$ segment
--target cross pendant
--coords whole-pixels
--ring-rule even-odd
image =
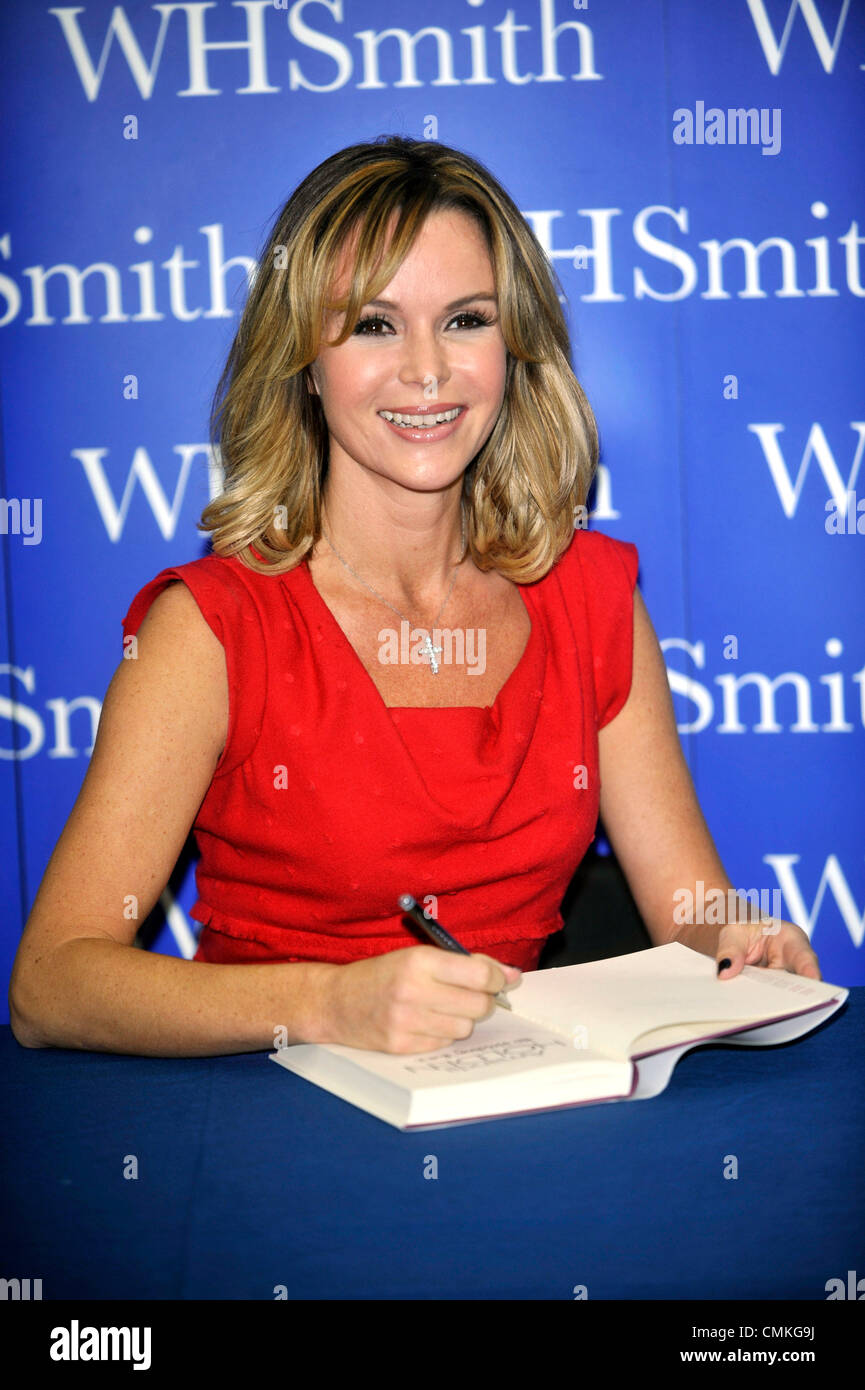
[[[438,674],[439,668],[439,664],[436,658],[436,654],[442,652],[442,646],[432,644],[431,636],[428,633],[420,647],[421,654],[429,659],[432,674]]]

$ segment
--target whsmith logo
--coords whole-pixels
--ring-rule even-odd
[[[412,32],[399,26],[347,32],[346,23],[357,23],[366,6],[339,0],[242,0],[222,6],[211,3],[168,3],[151,5],[151,16],[134,7],[137,34],[123,5],[113,6],[96,61],[96,27],[84,6],[61,6],[48,11],[58,22],[87,99],[96,102],[114,45],[120,50],[138,94],[146,100],[153,96],[164,55],[168,73],[180,71],[179,50],[185,50],[188,85],[175,91],[178,97],[219,97],[227,85],[240,97],[282,92],[270,78],[287,65],[289,91],[334,92],[352,83],[358,91],[391,88],[448,87],[605,80],[595,66],[594,32],[585,20],[558,19],[556,0],[538,0],[532,24],[529,3],[520,6],[519,23],[511,8],[495,24],[474,24],[455,30],[432,24]],[[801,16],[823,71],[833,73],[839,54],[851,1],[845,0],[831,39],[816,0],[791,0],[778,38],[764,0],[746,0],[756,36],[771,75],[780,74],[797,17]],[[417,76],[420,54],[433,74],[428,84]],[[395,18],[404,17],[406,5],[393,3],[390,8]],[[573,8],[588,11],[587,0],[574,0]],[[484,0],[468,0],[476,12]],[[78,20],[83,14],[87,40]]]
[[[100,445],[69,449],[80,492],[88,490],[107,537],[114,544],[122,544],[128,531],[152,524],[166,542],[175,538],[187,507],[199,508],[202,492],[212,501],[224,489],[224,474],[218,450],[205,441],[172,445],[175,460],[169,461],[166,448],[154,452],[143,443],[133,447],[131,456]],[[829,440],[819,420],[785,442],[786,427],[780,422],[748,423],[744,442],[753,458],[760,459],[753,440],[759,443],[763,463],[760,505],[779,509],[787,520],[817,518],[816,523],[823,531],[826,511],[832,504],[839,513],[848,511],[850,495],[855,492],[865,452],[865,420],[848,422],[855,437],[849,445]],[[589,514],[594,524],[619,521],[623,515],[616,505],[608,466],[599,463],[595,486],[595,504]],[[13,499],[0,499],[0,525],[7,514],[14,519]],[[32,515],[23,504],[34,499],[19,499],[18,518]],[[840,656],[840,648],[826,648],[829,656]],[[832,713],[833,730],[844,726]]]
[[[702,229],[691,227],[690,209],[658,203],[625,214],[620,207],[521,210],[549,260],[584,274],[577,298],[586,304],[622,303],[629,297],[672,304],[695,295],[706,301],[832,298],[844,293],[865,299],[861,250],[865,242],[855,218],[835,236],[847,218],[835,222],[831,235],[803,237],[769,236],[757,243],[748,236],[698,239]],[[81,266],[67,262],[18,266],[10,232],[0,235],[0,259],[18,278],[0,272],[0,329],[22,317],[26,327],[161,322],[168,317],[182,323],[235,316],[237,299],[254,284],[259,269],[254,258],[242,254],[226,255],[222,223],[210,223],[196,228],[207,243],[189,245],[186,234],[176,237],[164,228],[162,247],[124,267],[111,261],[100,246],[95,262]],[[567,230],[573,214],[590,222],[590,236],[567,245],[577,232]],[[154,228],[142,223],[132,231],[132,238],[142,248],[154,241]],[[810,215],[822,224],[831,216],[829,206],[818,198],[809,205]],[[625,216],[624,226],[612,220]]]

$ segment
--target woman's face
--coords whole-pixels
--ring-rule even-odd
[[[319,355],[310,368],[322,404],[330,436],[330,471],[359,469],[402,488],[427,493],[445,489],[458,479],[491,434],[504,400],[507,354],[498,319],[493,269],[482,232],[469,215],[453,210],[430,213],[400,268],[376,300],[364,306],[356,329],[341,346],[327,346],[342,326],[343,314],[328,314]],[[428,433],[389,422],[381,412],[422,415],[428,418],[457,411],[456,419]],[[349,289],[344,256],[337,276],[336,295]]]

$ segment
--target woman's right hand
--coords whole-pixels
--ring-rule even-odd
[[[491,1016],[496,1008],[493,996],[520,983],[521,971],[481,954],[466,956],[430,945],[416,945],[337,967],[329,983],[323,1034],[316,1041],[392,1053],[406,1054],[432,1051],[471,1036],[475,1022]]]

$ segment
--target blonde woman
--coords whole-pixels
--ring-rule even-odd
[[[290,1041],[329,1042],[402,1053],[432,1050],[468,1036],[561,925],[561,896],[593,837],[599,812],[653,942],[677,939],[717,959],[726,979],[748,962],[820,977],[806,933],[792,923],[677,924],[673,895],[694,885],[732,894],[681,753],[662,655],[638,588],[636,547],[578,527],[598,457],[595,419],[570,366],[568,335],[551,266],[512,199],[482,164],[443,144],[392,137],[349,147],[326,160],[301,183],[276,219],[215,396],[212,425],[225,470],[225,491],[202,514],[213,553],[161,573],[135,596],[123,625],[129,648],[108,688],[90,768],[34,901],[9,988],[13,1030],[20,1043],[156,1055],[204,1055],[269,1049],[279,1027]],[[192,828],[201,853],[193,915],[202,928],[192,962],[134,949],[136,927],[155,906]],[[465,956],[422,943],[397,903],[409,891],[469,949]]]

